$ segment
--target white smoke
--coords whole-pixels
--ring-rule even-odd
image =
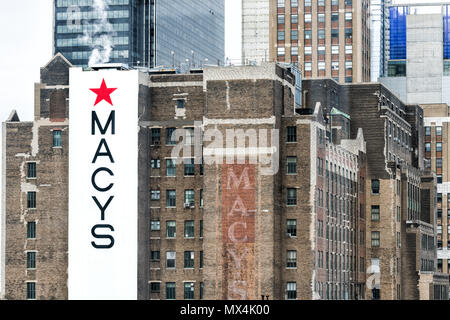
[[[110,61],[111,54],[113,50],[113,43],[112,38],[115,34],[112,25],[108,20],[108,0],[94,0],[93,3],[94,14],[96,15],[96,22],[91,25],[85,25],[84,32],[82,39],[82,43],[91,47],[92,49],[88,64],[90,66],[101,63],[106,63]]]

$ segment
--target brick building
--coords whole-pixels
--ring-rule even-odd
[[[423,137],[423,114],[419,106],[406,106],[380,84],[340,85],[332,80],[303,80],[303,109],[294,102],[297,89],[294,75],[289,68],[271,62],[259,66],[213,67],[187,74],[141,73],[139,77],[139,108],[138,254],[138,299],[259,299],[263,295],[273,299],[415,299],[436,297],[442,285],[448,291],[448,276],[436,274],[434,175],[423,168]],[[3,223],[2,278],[4,298],[9,299],[67,299],[68,131],[68,76],[71,65],[60,54],[41,70],[41,83],[36,85],[35,122],[20,122],[16,112],[4,123]],[[368,277],[379,275],[381,280],[372,291],[366,284]]]
[[[406,105],[382,85],[377,83],[365,84],[339,85],[330,80],[313,80],[305,83],[303,91],[307,106],[319,101],[331,109],[338,100],[343,110],[351,116],[351,136],[355,137],[357,128],[362,128],[367,146],[367,167],[365,179],[366,190],[365,207],[361,211],[366,218],[366,227],[365,242],[368,279],[379,280],[379,284],[367,289],[367,298],[378,299],[416,299],[423,298],[417,285],[426,279],[435,279],[434,287],[448,286],[448,281],[445,275],[437,275],[436,260],[436,201],[435,188],[436,176],[422,165],[425,154],[422,146],[424,141],[424,117],[422,109],[416,105]],[[429,294],[428,298],[435,297]]]
[[[303,72],[304,78],[333,78],[341,83],[370,81],[370,13],[368,0],[355,1],[347,0],[320,1],[302,0],[243,0],[243,28],[242,51],[243,61],[274,61],[292,63],[299,63]]]

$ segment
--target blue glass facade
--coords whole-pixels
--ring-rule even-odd
[[[443,31],[444,29],[444,39],[443,43],[444,49],[444,59],[450,59],[450,5],[446,5],[448,6],[444,6],[444,12],[443,16],[444,22]]]
[[[212,64],[223,63],[224,57],[225,36],[224,31],[225,11],[224,4],[224,0],[199,0],[193,1],[179,0],[161,1],[163,0],[155,1],[155,37],[156,57],[155,66],[162,66],[173,65],[178,66],[183,63],[198,66],[205,63]]]
[[[199,65],[207,61],[216,63],[224,58],[224,0],[204,0],[192,1],[170,0],[54,0],[55,15],[54,28],[54,54],[60,52],[76,66],[86,66],[90,63],[108,62],[115,63],[126,63],[131,66],[143,66],[147,67],[180,65],[189,59],[189,64]]]
[[[406,37],[408,7],[390,7],[390,15],[389,19],[390,23],[390,59],[395,60],[406,59],[407,51],[407,35]]]

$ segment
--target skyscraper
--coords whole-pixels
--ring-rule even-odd
[[[86,66],[90,64],[106,62],[119,63],[125,63],[131,66],[153,67],[160,66],[177,66],[184,64],[195,66],[211,63],[216,64],[224,60],[224,0],[203,0],[187,2],[180,0],[54,0],[54,54],[61,53],[72,63],[76,66]]]
[[[450,77],[450,1],[428,4],[418,3],[395,5],[387,5],[389,9],[389,17],[385,19],[389,27],[389,33],[385,39],[387,66],[387,73],[379,80],[404,101],[410,104],[436,104],[445,103],[450,104]]]
[[[383,76],[385,72],[386,60],[386,46],[385,39],[387,30],[386,29],[386,24],[388,13],[386,10],[386,4],[390,4],[390,0],[371,0],[370,7],[370,13],[371,23],[370,27],[371,37],[371,81],[376,82],[380,76]]]
[[[304,78],[332,78],[341,82],[361,82],[370,80],[370,34],[369,1],[335,0],[330,1],[320,0],[316,1],[308,0],[243,0],[243,56],[246,61],[273,61],[293,63],[297,63],[302,67]]]

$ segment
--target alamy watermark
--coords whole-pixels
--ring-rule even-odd
[[[174,144],[175,144],[170,157],[175,160],[176,164],[189,163],[194,159],[194,164],[218,165],[227,164],[253,164],[261,166],[261,175],[269,176],[277,174],[279,169],[279,129],[225,129],[221,131],[216,128],[212,128],[203,130],[202,121],[196,121],[193,128],[175,129],[170,136],[166,137]]]

